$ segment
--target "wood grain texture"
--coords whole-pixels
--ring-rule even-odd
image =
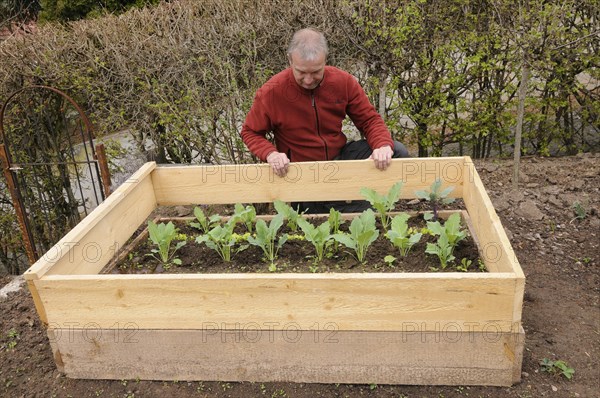
[[[334,322],[340,330],[379,330],[402,331],[417,325],[424,330],[436,330],[450,323],[458,323],[461,328],[478,331],[492,328],[507,332],[513,330],[515,280],[512,274],[465,273],[415,274],[213,274],[50,276],[34,282],[44,306],[49,323],[53,323],[59,327],[75,322],[82,324],[95,323],[103,327],[109,327],[116,322],[135,322],[139,328],[172,329],[197,329],[208,323],[226,324],[274,323],[281,324],[292,322],[307,330],[315,323]]]
[[[401,198],[415,198],[414,190],[428,189],[437,177],[443,180],[444,186],[451,185],[456,186],[451,195],[461,197],[465,157],[444,158],[393,159],[389,168],[385,171],[377,170],[371,160],[292,163],[286,177],[281,178],[274,175],[268,164],[201,166],[157,167],[152,174],[156,197],[158,205],[223,204],[240,202],[248,203],[272,202],[277,199],[287,201],[353,200],[364,199],[360,192],[360,188],[367,187],[374,189],[380,193],[386,193],[392,185],[399,181],[403,182],[405,187],[401,193]]]
[[[152,171],[156,167],[155,163],[147,163],[124,183],[35,263],[24,275],[27,280],[38,279],[44,275],[94,274],[99,272],[103,267],[139,226],[156,206],[152,184],[150,176]]]
[[[515,279],[515,287],[513,317],[514,322],[520,322],[522,315],[523,300],[525,288],[525,276],[500,220],[477,172],[472,162],[465,162],[465,176],[467,180],[463,194],[463,198],[472,223],[479,240],[480,252],[488,269],[500,272],[513,272]]]
[[[448,331],[439,333],[362,331],[314,330],[261,328],[253,329],[155,330],[129,329],[97,329],[91,328],[49,329],[48,333],[55,353],[67,377],[101,379],[200,380],[271,382],[282,381],[286,382],[436,385],[485,385],[510,386],[520,380],[524,336],[522,329],[511,333],[493,333]]]

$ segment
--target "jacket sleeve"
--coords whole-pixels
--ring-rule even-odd
[[[390,133],[382,118],[371,103],[363,89],[353,76],[349,75],[347,87],[349,100],[346,112],[356,126],[364,136],[372,150],[388,145],[393,149],[394,143]]]
[[[266,157],[272,152],[277,150],[273,144],[266,138],[267,132],[273,131],[273,127],[265,105],[263,92],[259,89],[256,94],[252,107],[247,115],[241,131],[241,136],[243,141],[250,151],[262,161],[266,161]]]

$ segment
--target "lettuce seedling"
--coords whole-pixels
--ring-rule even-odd
[[[430,202],[432,207],[433,213],[433,221],[438,221],[438,210],[441,205],[446,204],[450,204],[456,200],[453,198],[449,198],[448,195],[454,190],[453,186],[448,187],[443,190],[441,190],[442,181],[440,179],[436,179],[432,184],[429,191],[415,191],[416,197]]]
[[[288,222],[287,226],[294,232],[296,232],[298,228],[298,219],[300,219],[303,213],[300,213],[296,210],[295,210],[284,202],[280,200],[276,200],[274,203],[274,206],[278,214],[282,215],[283,218]]]
[[[402,187],[402,182],[396,182],[390,189],[387,195],[380,195],[375,190],[368,188],[362,188],[360,192],[374,208],[378,211],[382,225],[385,231],[388,231],[389,221],[388,212],[393,210],[397,201],[399,200]]]
[[[265,221],[261,219],[256,222],[256,237],[250,236],[248,238],[248,243],[260,247],[264,252],[266,260],[270,261],[272,267],[278,251],[287,239],[287,234],[283,234],[276,243],[276,239],[277,233],[283,223],[283,215],[279,214],[273,218],[268,226]]]
[[[216,225],[207,233],[197,237],[196,240],[197,243],[204,243],[208,247],[216,251],[225,262],[230,262],[232,257],[232,250],[234,254],[246,249],[249,245],[242,245],[237,248],[237,250],[233,250],[235,245],[239,239],[239,235],[233,233],[235,222],[232,217],[224,226]]]
[[[355,251],[356,257],[359,262],[364,262],[365,257],[368,247],[376,240],[379,235],[379,231],[376,229],[375,222],[375,213],[370,209],[368,209],[359,216],[353,219],[349,228],[350,233],[346,234],[338,233],[333,236],[335,240],[346,246],[346,247]]]
[[[315,248],[316,252],[316,261],[320,263],[323,259],[324,252],[327,245],[332,240],[332,236],[330,233],[330,226],[329,221],[326,221],[317,227],[316,227],[306,220],[301,217],[298,221],[298,225],[302,230],[307,241],[311,242]]]
[[[221,216],[217,215],[217,214],[207,217],[204,212],[200,207],[194,207],[194,215],[198,222],[191,222],[189,225],[200,230],[205,234],[215,225],[221,222]]]
[[[410,231],[407,222],[410,217],[407,213],[401,213],[392,219],[391,228],[386,235],[392,244],[400,250],[401,254],[405,257],[413,246],[419,242],[422,236],[422,233],[410,233]]]
[[[248,232],[253,233],[253,227],[256,220],[256,209],[251,205],[247,205],[245,208],[241,203],[236,203],[234,209],[234,213],[231,218],[234,220],[234,223],[241,222],[245,225]]]
[[[150,250],[152,254],[147,254],[162,262],[163,266],[167,266],[171,263],[179,265],[181,264],[181,260],[177,258],[174,258],[175,252],[186,244],[186,241],[179,241],[171,251],[171,242],[176,239],[178,235],[178,230],[171,221],[168,224],[162,223],[157,224],[152,221],[148,221],[149,240],[158,248]]]
[[[431,222],[427,222],[427,228],[436,235],[440,235],[445,234],[452,249],[462,240],[466,238],[467,234],[466,230],[461,229],[460,213],[453,213],[446,221],[442,227],[439,221]]]

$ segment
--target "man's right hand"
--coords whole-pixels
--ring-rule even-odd
[[[285,153],[277,152],[271,152],[266,159],[271,166],[276,175],[280,177],[284,177],[287,173],[288,168],[290,161]]]

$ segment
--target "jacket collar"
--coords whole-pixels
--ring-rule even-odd
[[[323,78],[318,86],[313,89],[306,89],[297,84],[294,78],[293,72],[291,67],[287,67],[288,80],[290,84],[294,86],[301,92],[305,94],[309,95],[327,84],[327,78],[329,73],[329,67],[327,64],[325,67]]]

